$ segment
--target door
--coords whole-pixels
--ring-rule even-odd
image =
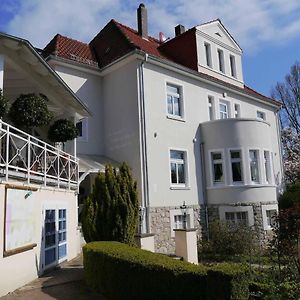
[[[44,228],[43,239],[44,243],[43,252],[43,270],[56,265],[61,262],[67,258],[67,224],[66,226],[67,218],[67,209],[62,209],[51,208],[44,210],[45,219],[44,220]]]

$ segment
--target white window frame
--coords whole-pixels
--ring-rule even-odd
[[[175,225],[175,216],[178,215],[182,215],[183,217],[183,211],[180,209],[174,209],[170,210],[170,221],[171,237],[175,238],[175,231],[174,233]],[[187,222],[187,226],[189,223],[190,228],[193,228],[194,226],[194,213],[193,208],[189,208],[186,210]]]
[[[224,52],[223,50],[218,48],[217,50],[218,62],[218,68],[219,72],[222,72],[220,73],[225,74],[225,65],[224,56]]]
[[[240,148],[229,148],[228,151],[229,168],[230,180],[230,184],[233,185],[243,185],[245,184],[245,180],[244,163],[244,153],[242,149]],[[232,163],[234,162],[240,162],[241,166],[241,170],[242,180],[240,181],[233,181]],[[239,151],[240,153],[240,158],[238,159],[234,158],[233,160],[231,157],[231,152],[234,151]]]
[[[204,48],[205,54],[206,66],[210,68],[212,68],[212,61],[211,48],[211,44],[207,42],[204,42]]]
[[[225,213],[228,212],[228,213],[235,212],[233,213],[240,212],[247,212],[248,216],[248,225],[249,227],[254,225],[254,218],[253,207],[249,205],[250,206],[231,206],[228,205],[224,206],[220,206],[219,209],[219,217],[221,221],[226,221]]]
[[[220,99],[219,98],[219,103],[218,107],[219,111],[219,119],[229,119],[230,117],[230,102],[226,100]],[[221,106],[222,105],[226,106],[226,110],[228,111],[225,112],[220,110]],[[226,118],[222,117],[221,118],[221,113],[223,116],[223,114],[227,116]]]
[[[188,173],[188,154],[186,149],[170,148],[169,149],[168,153],[169,157],[169,169],[170,183],[170,187],[173,188],[186,188],[189,186]],[[171,163],[182,163],[183,160],[184,169],[185,181],[185,183],[172,183],[172,172]],[[184,159],[182,160],[172,159],[171,156],[171,151],[175,151],[182,152],[184,155]],[[177,182],[178,180],[178,173],[177,175]]]
[[[209,94],[207,98],[208,104],[208,118],[211,122],[212,121],[216,119],[215,114],[215,100],[214,96],[210,95]],[[211,111],[211,115],[210,113]]]
[[[263,149],[262,152],[262,156],[264,175],[264,180],[266,184],[272,185],[274,181],[273,167],[272,160],[272,151],[271,151],[268,149]],[[266,170],[265,152],[269,153],[268,154],[268,163],[267,168]],[[268,181],[267,175],[267,171],[269,174],[269,179]]]
[[[241,116],[241,105],[237,103],[235,103],[233,104],[234,118],[240,118]]]
[[[261,165],[261,150],[257,148],[253,147],[254,148],[248,148],[247,155],[248,159],[248,163],[249,177],[250,184],[261,184],[262,180]],[[250,151],[256,151],[257,153],[257,159],[258,177],[258,181],[253,181],[251,177],[251,164]]]
[[[80,122],[82,123],[82,136],[78,136],[76,140],[80,142],[87,142],[88,140],[88,118],[84,118],[76,122],[76,124]]]
[[[248,212],[246,211],[236,211],[238,212],[227,211],[229,212],[225,212],[225,220],[228,225],[243,225],[248,226],[249,223],[248,218]],[[246,219],[239,219],[241,220],[245,220],[245,224],[244,224],[240,222],[239,221],[238,217],[237,216],[238,214],[242,214],[245,213],[246,215]],[[233,219],[230,219],[230,221],[232,220],[233,220],[233,222],[229,222],[229,221],[226,217],[226,214],[233,214]]]
[[[266,121],[266,113],[262,111],[258,110],[256,112],[256,118],[260,120]],[[258,115],[261,114],[262,116],[262,117]]]
[[[226,184],[227,180],[226,176],[225,163],[225,154],[224,149],[213,149],[208,152],[209,161],[210,171],[211,185],[212,187],[219,186],[223,186]],[[221,182],[215,182],[214,179],[214,170],[213,166],[214,162],[212,156],[213,153],[221,153],[222,157],[222,159],[220,160],[222,164],[223,177],[223,181]]]
[[[231,71],[230,75],[235,78],[237,78],[236,66],[236,62],[235,57],[234,55],[230,54],[229,58],[230,62],[230,71]]]
[[[167,81],[165,81],[166,97],[166,113],[168,118],[171,119],[180,120],[184,120],[185,112],[184,108],[183,91],[183,86],[173,82]],[[180,115],[174,114],[169,113],[168,108],[168,96],[174,97],[178,96],[179,98],[179,105]],[[168,86],[178,88],[179,92],[180,93],[176,93],[168,92]],[[172,99],[173,110],[174,112],[174,102]]]
[[[272,204],[274,205],[262,205],[261,207],[262,211],[263,225],[264,230],[272,230],[272,226],[269,226],[268,224],[267,211],[274,210],[276,210],[278,214],[278,205],[276,204]]]

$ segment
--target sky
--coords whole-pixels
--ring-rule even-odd
[[[282,82],[289,71],[292,64],[300,59],[300,53],[297,46],[300,45],[300,0],[177,0],[168,1],[158,0],[143,1],[148,11],[149,33],[156,38],[161,31],[168,37],[174,37],[174,28],[177,24],[181,24],[188,28],[214,19],[219,18],[241,47],[243,51],[243,62],[244,80],[247,85],[270,97],[272,87],[278,82]],[[36,47],[43,48],[50,40],[57,33],[85,42],[89,42],[111,18],[136,29],[136,9],[141,1],[118,0],[0,0],[0,31],[23,38],[27,39]]]

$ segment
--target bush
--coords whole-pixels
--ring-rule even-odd
[[[40,94],[39,95],[33,94],[21,94],[15,101],[12,105],[9,111],[9,119],[13,122],[15,126],[28,132],[31,133],[30,131],[35,127],[38,127],[48,125],[52,118],[52,114],[48,111],[47,104],[48,99],[44,95]]]
[[[78,135],[78,131],[76,127],[73,123],[73,122],[67,119],[59,119],[54,122],[50,127],[48,133],[48,137],[50,141],[55,142],[66,142],[66,141],[75,139]]]
[[[209,227],[210,238],[209,241],[205,240],[201,241],[200,244],[199,251],[200,255],[212,257],[213,256],[224,259],[229,256],[249,254],[249,250],[254,248],[254,232],[248,227],[241,225],[230,225],[225,222],[215,221],[210,224]]]
[[[8,101],[3,95],[2,89],[0,89],[0,119],[5,118],[8,112]]]
[[[298,183],[292,184],[287,185],[286,191],[280,196],[279,201],[279,208],[282,209],[286,209],[291,207],[296,203],[300,203],[300,180]]]
[[[82,214],[82,228],[86,242],[104,240],[110,240],[122,242],[129,244],[135,244],[134,237],[138,223],[138,217],[139,203],[136,182],[132,179],[131,171],[127,164],[123,163],[118,170],[110,165],[105,166],[105,173],[99,173],[95,180],[92,192],[84,202]]]
[[[100,291],[109,299],[217,299],[248,299],[248,284],[246,279],[247,271],[244,266],[231,264],[220,264],[214,267],[208,267],[201,265],[195,265],[185,262],[178,261],[161,254],[157,254],[153,253],[116,242],[92,242],[83,247],[84,268],[86,280],[89,286],[96,290]]]

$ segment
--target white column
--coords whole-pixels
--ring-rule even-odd
[[[4,56],[0,54],[0,88],[3,92],[3,86],[4,70]]]

